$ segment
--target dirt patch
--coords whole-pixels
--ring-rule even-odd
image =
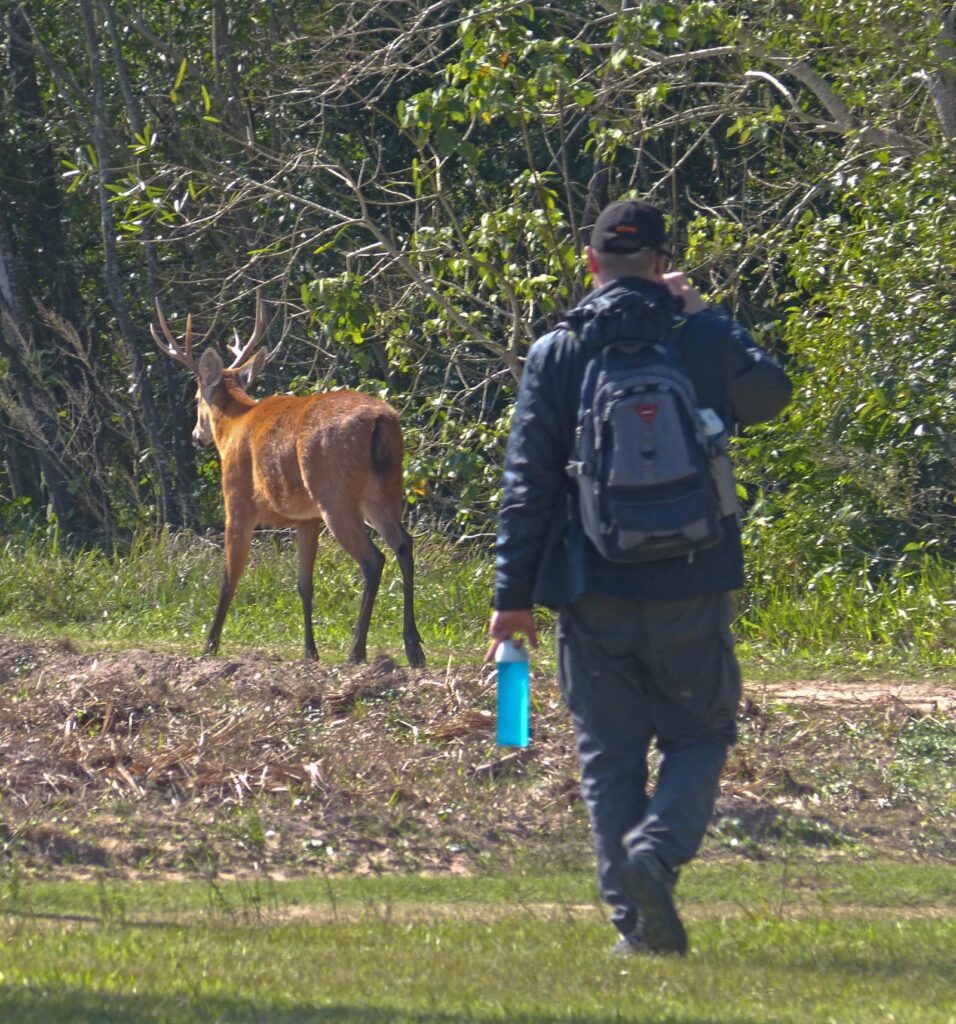
[[[769,684],[764,687],[751,687],[754,694],[762,692],[767,699],[808,704],[818,703],[829,707],[844,708],[851,707],[864,708],[879,702],[896,702],[905,707],[923,712],[952,714],[956,709],[956,683],[931,683],[923,681],[890,682],[886,681],[809,681],[801,682]]]
[[[457,901],[451,902],[311,904],[295,906],[217,909],[157,917],[123,916],[122,923],[125,928],[178,928],[221,918],[256,927],[281,927],[291,925],[317,926],[372,923],[377,925],[434,923],[440,921],[467,921],[476,924],[495,923],[512,918],[557,922],[590,918],[606,922],[606,911],[597,901],[585,903],[528,902],[474,903]],[[956,907],[948,904],[887,908],[807,900],[772,907],[760,906],[759,911],[764,918],[793,921],[824,913],[827,918],[867,916],[897,920],[930,920],[947,921],[956,917]],[[722,901],[705,903],[682,903],[681,914],[685,921],[697,923],[715,919],[752,918],[756,911],[754,905]],[[0,918],[31,921],[38,924],[46,922],[59,928],[68,925],[102,927],[105,918],[94,914],[62,914],[0,908]]]
[[[101,870],[215,876],[228,872],[471,870],[507,857],[553,868],[591,863],[590,837],[580,799],[570,726],[553,678],[534,679],[533,745],[526,751],[503,751],[494,745],[494,691],[492,670],[413,672],[384,657],[360,668],[289,662],[255,652],[227,658],[200,658],[144,650],[86,653],[66,643],[36,644],[0,637],[0,863],[23,870],[68,873]],[[949,817],[954,809],[942,772],[952,770],[955,686],[893,683],[752,686],[741,714],[741,742],[730,756],[707,856],[731,850],[761,857],[770,843],[803,843],[834,851],[850,847],[947,857],[955,851]]]

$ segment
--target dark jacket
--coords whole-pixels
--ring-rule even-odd
[[[724,539],[689,560],[683,557],[628,565],[605,561],[584,534],[576,513],[573,485],[565,470],[572,448],[581,384],[590,353],[578,335],[565,327],[538,338],[529,351],[513,416],[504,469],[504,489],[496,549],[494,607],[499,610],[527,609],[537,604],[558,608],[588,591],[648,600],[675,600],[740,588],[743,583],[743,561],[739,525],[735,517],[724,518]],[[711,307],[688,317],[674,337],[702,408],[713,408],[731,428],[770,419],[783,409],[791,397],[791,385],[784,371],[754,343],[747,331],[720,308]],[[633,289],[658,298],[666,287],[641,278],[614,280],[584,300],[583,305],[596,295],[612,298]]]

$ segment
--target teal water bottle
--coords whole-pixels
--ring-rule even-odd
[[[529,713],[530,697],[529,656],[526,648],[509,639],[500,642],[495,655],[497,674],[497,744],[504,746],[527,747],[529,743]]]

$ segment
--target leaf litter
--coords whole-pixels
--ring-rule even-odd
[[[0,637],[0,861],[36,873],[81,875],[91,870],[212,877],[265,871],[275,877],[311,872],[475,871],[510,864],[541,871],[590,865],[592,856],[586,813],[579,797],[573,736],[553,677],[533,678],[532,745],[526,749],[498,748],[494,740],[494,676],[488,667],[415,672],[382,655],[363,667],[291,662],[259,651],[213,658],[141,650],[82,652],[66,641],[32,642]],[[947,859],[956,852],[953,833],[956,687],[896,684],[866,693],[836,685],[757,686],[750,687],[740,717],[741,740],[729,757],[704,857],[767,856],[782,845],[811,848],[816,855],[875,853]]]

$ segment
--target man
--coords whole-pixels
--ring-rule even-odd
[[[499,641],[520,633],[537,647],[534,603],[560,609],[557,631],[559,683],[573,720],[585,799],[595,841],[599,887],[621,937],[614,952],[686,953],[688,939],[672,898],[679,868],[696,854],[710,819],[727,750],[735,742],[740,683],[731,630],[731,591],[743,585],[743,561],[737,516],[721,519],[721,540],[694,555],[628,564],[604,560],[583,532],[567,467],[572,451],[582,381],[592,352],[579,333],[564,324],[532,345],[523,374],[507,449],[497,545],[491,657]],[[792,388],[786,375],[725,311],[708,305],[682,272],[669,271],[671,255],[662,214],[648,202],[627,200],[609,204],[597,218],[586,253],[595,288],[579,309],[600,299],[602,309],[633,300],[635,292],[659,304],[673,296],[683,301],[683,321],[666,342],[696,390],[699,407],[713,409],[728,427],[771,419],[788,403]],[[648,794],[648,750],[654,739],[661,754],[657,786]]]

